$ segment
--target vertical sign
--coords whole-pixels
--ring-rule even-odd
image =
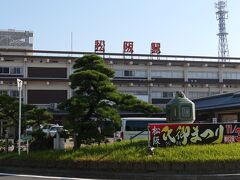
[[[21,153],[21,97],[22,87],[23,81],[19,79],[17,79],[17,84],[19,95],[19,132],[17,133],[19,133],[18,137],[19,135],[18,140],[18,155],[22,154]]]
[[[103,40],[95,40],[95,52],[99,52],[104,53],[105,51],[105,41]]]
[[[131,41],[124,41],[123,46],[123,53],[131,53],[132,54],[134,52],[133,47],[133,42]]]
[[[152,42],[151,45],[151,54],[160,54],[161,53],[160,48],[160,43],[158,43]]]

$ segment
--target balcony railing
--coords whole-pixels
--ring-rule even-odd
[[[38,50],[32,50],[12,49],[0,49],[0,52],[6,52],[8,53],[7,57],[9,54],[9,52],[16,53],[16,52],[26,54],[31,54],[33,55],[27,55],[30,56],[57,57],[55,56],[70,59],[74,59],[89,54],[96,54],[101,56],[106,59],[113,60],[124,60],[122,59],[131,60],[149,60],[153,61],[154,60],[159,61],[157,60],[164,61],[184,61],[189,62],[193,61],[200,62],[217,62],[224,63],[240,63],[240,57],[223,57],[203,56],[195,56],[175,55],[161,55],[141,54],[133,54],[113,53],[101,53],[89,52],[69,51],[58,51]],[[1,55],[4,56],[6,55]]]

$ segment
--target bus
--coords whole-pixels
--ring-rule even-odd
[[[130,117],[126,118],[121,118],[121,127],[120,136],[121,140],[136,139],[147,139],[148,137],[148,124],[153,123],[166,123],[166,118],[157,118],[139,117]]]

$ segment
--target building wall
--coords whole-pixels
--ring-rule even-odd
[[[215,58],[215,62],[209,62],[196,59],[193,61],[163,60],[136,59],[112,58],[105,57],[105,63],[115,71],[115,76],[113,82],[117,87],[120,92],[132,94],[145,101],[164,107],[169,100],[174,97],[176,91],[182,91],[191,99],[198,98],[221,93],[236,91],[240,89],[240,67],[238,62],[231,63],[219,62]],[[23,94],[23,103],[37,102],[29,99],[29,93],[38,90],[42,90],[42,93],[49,91],[49,93],[54,91],[59,92],[61,91],[65,93],[65,97],[70,98],[73,94],[70,87],[69,76],[74,71],[72,68],[76,57],[58,56],[54,54],[43,56],[9,55],[1,55],[0,76],[0,92],[9,94],[14,96],[18,96],[16,82],[16,78],[20,78],[24,81]],[[49,98],[46,102],[40,101],[42,103],[33,103],[46,108],[49,104],[59,102],[55,99],[53,103]]]

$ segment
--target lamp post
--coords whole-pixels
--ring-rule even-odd
[[[19,135],[18,140],[18,155],[22,154],[21,153],[20,147],[21,145],[21,94],[23,81],[19,79],[17,79],[17,83],[19,95],[19,132],[18,137]]]

